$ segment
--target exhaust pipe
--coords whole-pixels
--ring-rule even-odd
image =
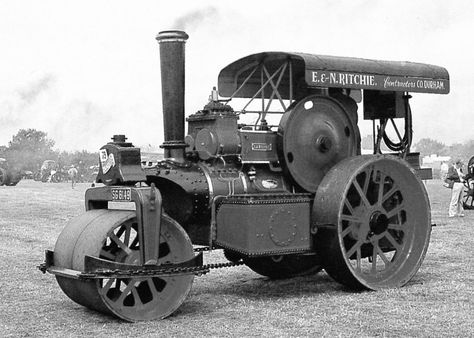
[[[164,130],[164,142],[161,146],[165,151],[165,158],[171,159],[180,163],[184,162],[184,156],[186,145],[184,140],[185,134],[184,130],[185,126],[185,101],[184,97],[185,89],[185,43],[189,36],[184,31],[172,30],[160,32],[156,38],[160,46],[161,83],[162,89],[163,120]]]

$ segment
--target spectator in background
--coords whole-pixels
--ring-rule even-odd
[[[443,161],[440,166],[440,178],[444,180],[446,177],[447,173],[449,169],[449,164]]]
[[[70,169],[68,171],[68,175],[72,185],[72,189],[74,189],[75,183],[76,185],[78,174],[78,170],[73,166],[75,165],[71,165]]]
[[[453,181],[453,185],[452,190],[451,199],[449,207],[449,217],[464,217],[464,211],[463,207],[462,198],[464,187],[464,175],[462,171],[462,167],[463,165],[462,161],[459,159],[454,162],[454,163],[449,169],[446,178]]]

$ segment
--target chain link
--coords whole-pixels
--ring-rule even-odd
[[[82,273],[78,276],[85,279],[110,278],[142,277],[151,276],[170,275],[187,273],[186,274],[192,273],[196,275],[203,275],[207,273],[212,269],[224,268],[237,266],[245,264],[242,260],[235,262],[216,263],[206,264],[201,266],[183,267],[174,267],[154,269],[138,270],[101,270],[89,273]],[[200,248],[195,248],[194,251],[197,252],[210,251],[211,247],[204,247]]]

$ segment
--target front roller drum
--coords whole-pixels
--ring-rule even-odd
[[[342,161],[332,168],[324,178],[316,193],[312,216],[318,227],[316,242],[317,249],[323,261],[323,266],[329,275],[338,282],[355,289],[370,289],[374,290],[404,286],[415,274],[423,261],[428,247],[431,230],[430,207],[428,196],[422,183],[410,167],[403,161],[391,155],[368,155],[348,158]]]
[[[77,303],[94,310],[113,315],[128,321],[134,321],[160,319],[169,316],[181,305],[189,292],[194,278],[192,274],[183,275],[155,277],[115,278],[87,280],[66,278],[61,276],[56,276],[58,283],[67,296]],[[86,255],[116,262],[140,265],[140,243],[138,235],[138,225],[134,212],[101,209],[88,211],[71,221],[61,233],[56,243],[54,254],[54,266],[80,271],[84,271],[84,259]],[[194,258],[194,253],[191,241],[179,224],[166,215],[162,214],[158,264],[179,263]]]

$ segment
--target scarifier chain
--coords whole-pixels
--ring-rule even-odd
[[[296,193],[292,194],[258,194],[260,195],[242,194],[231,195],[222,203],[231,204],[257,204],[261,205],[274,204],[286,204],[303,203],[307,203],[310,198],[310,194],[306,193]]]
[[[102,270],[92,273],[81,273],[79,278],[97,278],[99,275],[104,278],[112,276],[115,278],[121,278],[116,276],[123,276],[123,278],[136,277],[144,277],[152,275],[167,275],[187,273],[192,273],[196,275],[203,275],[207,273],[212,269],[224,268],[242,265],[245,263],[241,260],[236,262],[215,263],[192,267],[179,267],[171,268],[173,267],[150,270],[151,269],[143,270]],[[197,252],[209,251],[212,249],[208,247],[203,247],[201,248],[195,248],[194,251]]]

